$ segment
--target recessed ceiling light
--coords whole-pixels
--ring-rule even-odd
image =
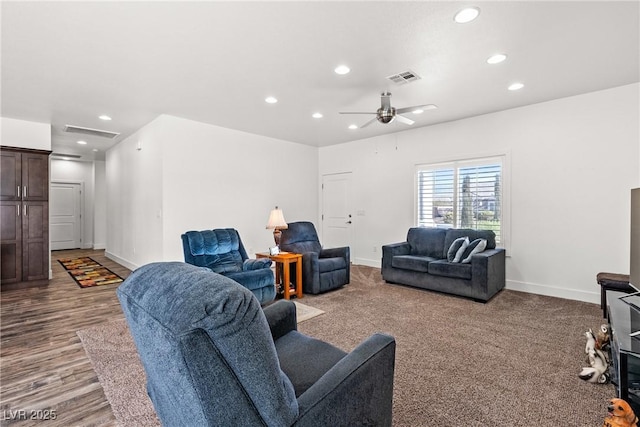
[[[317,112],[313,114],[312,117],[318,119],[323,117],[323,115],[321,113]]]
[[[275,98],[276,97],[270,96],[266,98],[265,97],[265,102],[266,102],[270,104],[274,104],[278,102],[279,101]]]
[[[96,152],[100,151],[99,150],[95,148],[91,151]]]
[[[80,140],[76,142],[81,145],[86,145],[87,143],[86,141]]]
[[[518,82],[511,84],[508,88],[508,90],[513,91],[519,90],[523,88],[524,86],[524,84],[519,82]]]
[[[110,116],[105,115],[101,115],[100,114],[99,119],[106,121],[108,121],[112,120]]]
[[[358,126],[355,124],[350,124],[348,128],[352,130],[357,129],[358,129]]]
[[[508,57],[504,54],[496,54],[494,55],[493,55],[487,59],[487,63],[492,64],[497,64],[502,62]]]
[[[458,23],[467,23],[472,21],[477,18],[480,12],[480,9],[476,7],[470,7],[461,10],[454,15],[454,21]]]
[[[349,73],[350,72],[350,68],[345,65],[338,65],[334,70],[335,73],[340,75],[344,75]]]

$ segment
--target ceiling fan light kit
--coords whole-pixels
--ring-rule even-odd
[[[364,128],[376,121],[382,124],[388,124],[392,122],[396,119],[401,123],[408,125],[414,125],[414,121],[401,115],[405,113],[412,112],[418,114],[428,109],[434,109],[438,107],[433,104],[428,104],[402,108],[398,109],[392,107],[390,99],[392,95],[389,91],[381,93],[381,107],[375,112],[341,112],[338,114],[374,114],[377,116],[359,127]]]

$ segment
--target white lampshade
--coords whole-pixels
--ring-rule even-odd
[[[276,206],[270,213],[267,225],[266,226],[267,229],[287,229],[288,225],[285,220],[283,214],[282,210]]]

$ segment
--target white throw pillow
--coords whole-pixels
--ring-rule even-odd
[[[467,246],[462,257],[461,263],[470,263],[473,255],[481,252],[485,250],[487,243],[486,239],[476,239]]]
[[[469,238],[465,236],[466,237],[461,237],[454,240],[448,250],[447,255],[447,261],[457,263],[461,260],[463,253],[464,255],[465,250],[469,244]]]

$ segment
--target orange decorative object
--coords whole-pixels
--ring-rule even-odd
[[[604,419],[603,427],[637,427],[638,419],[629,404],[625,400],[617,398],[613,398],[607,407],[609,415]]]

